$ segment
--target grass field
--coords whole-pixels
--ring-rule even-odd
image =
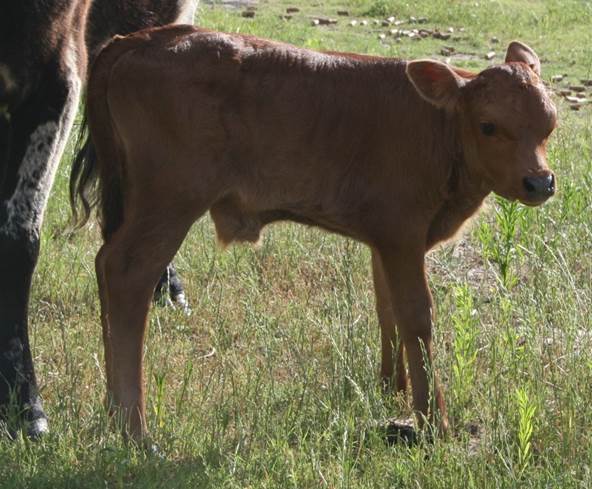
[[[33,287],[30,321],[37,373],[51,425],[51,434],[38,443],[0,438],[0,488],[182,488],[220,487],[229,488],[592,488],[592,104],[574,112],[557,96],[560,124],[549,145],[550,163],[558,175],[559,194],[540,209],[530,209],[489,197],[487,207],[462,239],[437,250],[427,258],[436,307],[436,364],[447,395],[453,436],[409,448],[385,443],[378,425],[389,418],[410,416],[408,403],[381,394],[378,378],[379,340],[367,251],[362,245],[313,229],[286,224],[269,227],[259,248],[238,245],[223,252],[217,247],[209,217],[195,225],[176,259],[193,310],[190,317],[172,308],[153,308],[146,348],[149,427],[165,456],[159,458],[128,447],[109,425],[102,403],[105,385],[93,259],[100,243],[96,224],[68,237],[69,208],[66,193],[72,147],[64,157],[46,216],[41,256]],[[241,17],[242,10],[202,4],[197,23],[220,30],[248,32],[312,48],[351,51],[407,58],[432,57],[443,60],[442,47],[455,47],[452,63],[474,69],[486,67],[485,53],[493,50],[499,63],[509,40],[520,39],[531,45],[542,59],[544,79],[566,73],[571,84],[592,76],[592,2],[571,0],[425,1],[372,0],[314,1],[261,0],[252,19]],[[372,24],[392,15],[399,19],[427,17],[425,28],[455,31],[449,40],[378,37],[392,28]],[[337,25],[312,26],[314,15],[338,19]],[[279,18],[291,5],[301,8],[289,21]],[[348,26],[352,19],[369,21],[368,25]],[[337,10],[348,10],[349,17],[337,16]]]

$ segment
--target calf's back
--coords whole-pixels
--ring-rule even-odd
[[[94,80],[109,80],[107,90],[110,116],[126,155],[129,202],[155,191],[162,193],[167,182],[177,201],[211,208],[220,239],[225,243],[237,239],[256,240],[262,225],[278,219],[290,219],[320,226],[370,243],[378,239],[397,239],[402,225],[407,233],[425,233],[445,196],[452,165],[458,154],[457,127],[452,115],[425,102],[406,77],[404,61],[339,53],[322,54],[247,36],[220,34],[186,26],[148,32],[114,42],[97,62],[89,84],[91,93]],[[89,98],[89,110],[92,127],[93,99]]]

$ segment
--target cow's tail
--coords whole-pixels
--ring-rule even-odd
[[[74,229],[82,227],[89,219],[94,208],[96,208],[104,240],[108,239],[119,227],[123,220],[123,202],[124,196],[123,177],[125,157],[118,134],[114,126],[108,103],[108,86],[112,68],[119,58],[135,44],[133,37],[120,39],[108,44],[100,53],[94,62],[88,82],[84,119],[79,135],[76,154],[71,168],[70,189],[70,199]]]

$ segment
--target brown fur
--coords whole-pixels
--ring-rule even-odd
[[[248,36],[222,34],[184,26],[147,31],[114,41],[99,56],[89,80],[88,113],[91,135],[96,146],[103,206],[102,218],[109,231],[96,261],[104,323],[111,349],[108,357],[109,389],[115,406],[126,415],[128,433],[139,440],[145,433],[142,369],[142,344],[152,284],[179,246],[192,223],[210,209],[221,242],[256,241],[262,228],[275,220],[289,220],[316,226],[366,243],[371,247],[378,313],[382,334],[382,377],[389,378],[394,375],[393,346],[401,341],[396,363],[398,390],[408,386],[402,351],[406,351],[415,410],[431,420],[438,410],[441,430],[448,427],[443,398],[437,383],[432,397],[426,371],[432,359],[432,301],[425,274],[424,257],[429,249],[452,236],[477,210],[490,191],[531,204],[539,204],[522,188],[524,175],[551,175],[544,160],[544,143],[555,123],[555,111],[535,73],[509,50],[508,63],[476,75],[431,61],[414,62],[339,53],[322,54]],[[485,116],[500,127],[494,138],[478,133]],[[433,408],[428,407],[430,397],[436,401]]]

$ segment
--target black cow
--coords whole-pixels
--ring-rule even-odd
[[[101,45],[115,34],[126,34],[145,27],[177,22],[192,23],[196,0],[17,0],[0,2],[0,421],[6,418],[10,406],[16,406],[21,420],[25,422],[28,436],[35,438],[47,431],[48,424],[38,393],[28,338],[28,305],[31,279],[39,253],[39,240],[44,211],[54,177],[75,117],[89,59],[97,53]],[[173,268],[169,266],[156,290],[162,290],[164,284],[169,284],[172,298],[184,304],[184,296]]]

